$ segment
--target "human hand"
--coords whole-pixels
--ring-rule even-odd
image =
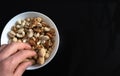
[[[36,54],[34,51],[30,50],[31,49],[30,45],[29,45],[25,43],[12,43],[10,44],[6,44],[1,46],[0,49],[0,76],[22,76],[23,73],[28,66],[32,65],[32,62],[29,61],[23,62],[26,58],[33,56]]]

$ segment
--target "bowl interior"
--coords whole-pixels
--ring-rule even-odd
[[[11,28],[16,22],[17,21],[20,19],[20,20],[23,19],[30,17],[41,17],[43,20],[44,21],[48,24],[50,25],[50,27],[54,28],[56,33],[55,40],[55,45],[53,51],[50,56],[45,62],[43,65],[36,65],[28,67],[27,70],[31,70],[40,68],[44,66],[50,62],[52,60],[56,53],[58,49],[59,43],[59,35],[58,30],[54,22],[47,16],[41,13],[37,12],[23,12],[25,13],[21,13],[12,18],[6,25],[3,30],[2,34],[1,35],[1,44],[7,44],[8,42],[8,38],[7,34],[11,29]]]

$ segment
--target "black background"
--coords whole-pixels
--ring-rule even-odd
[[[0,21],[0,31],[1,33],[5,25],[11,18],[20,13],[28,11],[33,11],[40,12],[46,15],[52,19],[55,23],[58,29],[60,36],[60,45],[57,53],[53,60],[47,65],[39,69],[30,71],[25,71],[23,75],[24,76],[92,76],[105,76],[103,75],[110,76],[119,76],[120,74],[120,25],[120,8],[119,1],[114,2],[108,1],[92,1],[94,2],[86,1],[64,1],[59,0],[54,1],[50,0],[49,1],[45,0],[27,0],[21,1],[15,0],[17,1],[12,1],[11,3],[7,2],[9,1],[1,2]]]

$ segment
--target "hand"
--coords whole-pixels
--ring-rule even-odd
[[[10,44],[6,44],[1,46],[0,49],[0,76],[22,76],[23,73],[28,66],[32,65],[32,62],[28,61],[24,62],[22,61],[29,57],[34,56],[36,53],[33,51],[29,49],[31,49],[30,45],[29,45],[25,43],[12,43]]]

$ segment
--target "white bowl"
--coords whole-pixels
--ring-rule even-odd
[[[41,13],[37,12],[29,11],[31,12],[27,12],[21,13],[12,18],[6,25],[3,30],[3,31],[1,35],[1,44],[7,44],[8,42],[8,38],[7,34],[11,29],[11,28],[16,22],[17,21],[20,19],[24,19],[28,17],[39,17],[43,18],[43,22],[44,20],[48,25],[49,23],[50,27],[54,28],[56,32],[55,41],[55,46],[53,50],[53,51],[50,56],[43,65],[36,65],[28,67],[27,70],[32,70],[40,68],[44,66],[50,62],[54,57],[58,49],[59,45],[59,39],[60,41],[59,36],[58,30],[54,22],[47,16]]]

